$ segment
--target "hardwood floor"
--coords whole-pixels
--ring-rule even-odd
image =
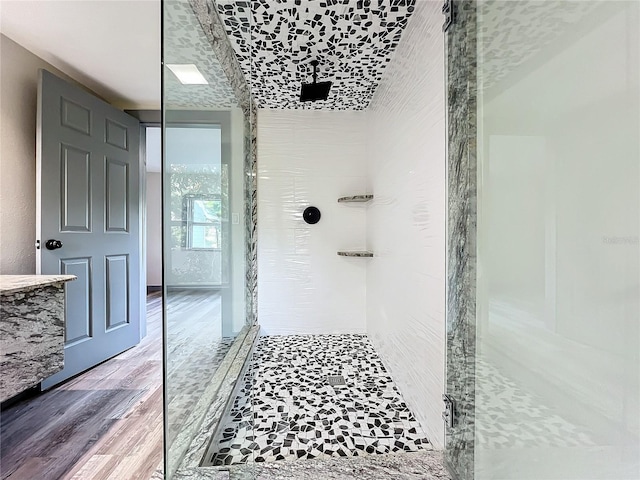
[[[139,345],[50,391],[12,406],[0,413],[0,478],[15,480],[46,480],[67,479],[90,480],[144,480],[149,478],[162,460],[163,433],[162,415],[162,309],[160,293],[154,293],[147,298],[148,334]]]
[[[168,378],[166,388],[169,415],[168,422],[168,440],[171,444],[189,417],[231,346],[233,338],[222,337],[222,296],[216,291],[188,290],[168,291],[167,337],[168,341],[166,373]]]

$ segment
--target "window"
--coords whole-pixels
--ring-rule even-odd
[[[221,249],[229,240],[229,230],[227,226],[229,213],[228,208],[228,165],[223,163],[218,165],[188,164],[170,164],[169,169],[170,209],[170,249],[175,250],[214,250]]]
[[[221,227],[222,203],[220,195],[187,195],[183,197],[183,217],[186,221],[185,237],[183,237],[184,247],[191,250],[200,250],[221,249]]]

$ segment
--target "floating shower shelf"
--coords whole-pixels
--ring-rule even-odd
[[[355,196],[350,196],[338,198],[338,202],[341,203],[364,203],[369,201],[373,199],[373,195],[357,195]]]
[[[338,198],[338,203],[364,203],[368,202],[373,198],[373,194],[365,194],[363,195],[359,195],[343,197]],[[351,257],[360,257],[369,258],[374,256],[372,252],[366,251],[339,251],[336,253],[340,256]]]
[[[353,257],[372,257],[374,256],[372,252],[366,251],[339,251],[336,253],[340,256]]]

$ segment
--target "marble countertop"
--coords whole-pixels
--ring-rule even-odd
[[[47,285],[75,280],[77,277],[73,275],[0,275],[0,295],[5,295],[21,291],[29,291]]]

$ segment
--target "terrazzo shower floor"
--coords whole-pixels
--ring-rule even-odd
[[[304,335],[262,337],[257,346],[250,366],[232,406],[229,417],[224,423],[225,428],[213,442],[206,459],[207,464],[217,466],[244,463],[248,461],[265,462],[281,460],[361,456],[432,449],[420,425],[406,404],[367,336],[351,334],[347,335]],[[328,385],[327,376],[344,376],[345,385]]]

